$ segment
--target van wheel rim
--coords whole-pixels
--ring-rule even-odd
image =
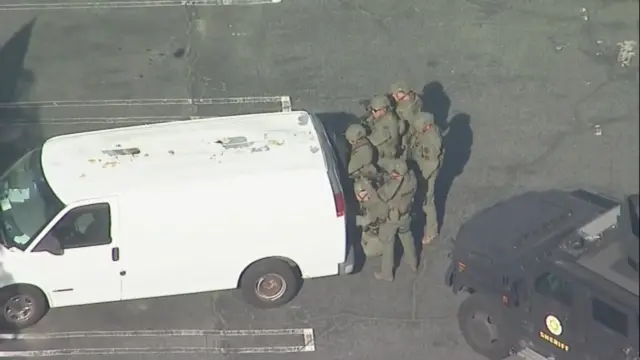
[[[256,283],[255,290],[256,295],[262,300],[273,301],[281,298],[287,289],[287,284],[283,277],[277,274],[267,274],[259,278]]]
[[[4,315],[6,320],[12,323],[22,323],[30,319],[33,313],[34,303],[33,299],[31,297],[24,295],[17,295],[12,297],[5,303],[4,310]]]

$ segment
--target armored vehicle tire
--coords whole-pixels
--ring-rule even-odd
[[[0,330],[8,330],[13,331],[25,329],[35,324],[44,317],[48,309],[48,303],[43,293],[38,289],[29,285],[13,285],[0,290],[0,304],[2,311],[2,315],[0,318]]]
[[[512,337],[509,325],[504,315],[505,310],[498,299],[481,293],[474,293],[467,298],[461,305],[458,311],[458,319],[459,327],[468,345],[476,352],[486,357],[491,360],[499,360],[508,357],[515,342]]]
[[[258,261],[248,267],[242,276],[240,283],[240,287],[245,301],[255,307],[265,309],[279,307],[289,302],[297,295],[302,283],[302,278],[292,266],[283,260],[272,258]]]

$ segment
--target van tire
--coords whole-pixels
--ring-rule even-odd
[[[289,302],[297,295],[302,283],[302,278],[291,265],[284,261],[279,259],[272,258],[258,261],[248,267],[242,276],[240,283],[242,294],[245,301],[256,308],[267,309],[279,307]]]
[[[25,329],[34,325],[42,319],[48,310],[48,302],[42,291],[35,287],[30,285],[17,284],[0,290],[0,308],[2,312],[0,318],[0,329],[14,331]],[[12,320],[9,308],[11,302],[15,302],[18,307],[13,309],[14,313],[21,306],[28,305],[29,316],[21,320]]]
[[[505,310],[498,299],[481,293],[474,293],[465,299],[458,310],[458,322],[461,333],[469,346],[476,352],[491,360],[498,360],[503,359],[509,356],[516,341],[513,338],[512,331],[504,314]]]

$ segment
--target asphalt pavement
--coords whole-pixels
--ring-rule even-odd
[[[1,164],[27,147],[53,135],[84,130],[203,116],[215,116],[258,111],[277,111],[288,104],[316,112],[336,130],[362,113],[357,101],[385,91],[396,80],[405,80],[427,99],[426,105],[445,132],[446,155],[436,190],[443,226],[441,242],[425,251],[420,275],[414,277],[401,265],[395,283],[376,282],[371,274],[379,261],[369,261],[361,272],[350,276],[308,280],[297,299],[284,308],[266,311],[249,308],[231,291],[52,310],[40,324],[19,335],[0,337],[0,355],[29,359],[46,355],[67,359],[280,359],[339,360],[343,359],[478,360],[459,335],[455,315],[461,296],[453,296],[443,283],[448,238],[454,235],[461,222],[480,209],[510,195],[531,189],[586,187],[618,196],[638,190],[638,2],[605,0],[534,1],[518,0],[400,0],[283,0],[279,3],[252,4],[248,1],[199,1],[200,6],[180,5],[180,1],[129,2],[99,1],[97,8],[86,0],[8,1],[0,3],[0,81],[0,116]]]

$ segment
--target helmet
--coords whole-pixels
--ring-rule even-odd
[[[404,81],[400,81],[395,83],[390,87],[390,89],[392,94],[398,92],[409,92],[410,90],[406,83]]]
[[[389,107],[391,105],[389,100],[386,96],[382,95],[378,95],[371,99],[370,106],[373,110],[378,110]]]
[[[421,129],[434,124],[434,118],[432,114],[423,112],[418,115],[414,120],[414,125],[415,123],[416,128]]]
[[[358,124],[351,124],[347,129],[345,133],[345,136],[348,141],[351,142],[355,141],[366,136],[366,130],[362,125]]]

